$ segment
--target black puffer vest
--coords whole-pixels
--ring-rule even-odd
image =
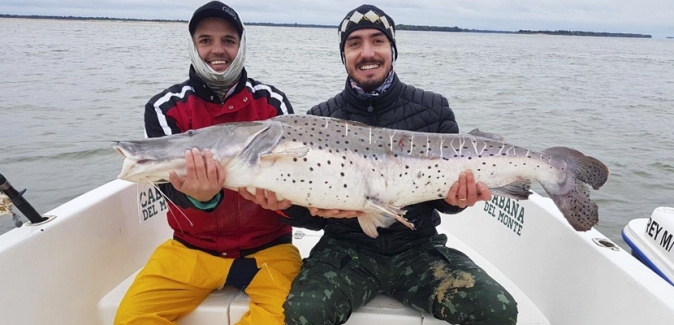
[[[309,110],[308,114],[346,119],[360,122],[375,126],[412,131],[442,133],[458,133],[459,129],[447,100],[444,96],[401,83],[396,74],[390,88],[381,96],[371,99],[366,99],[360,96],[351,88],[350,82],[347,78],[345,89],[341,93]],[[431,236],[437,234],[435,227],[440,224],[440,217],[435,210],[445,213],[457,213],[463,209],[449,205],[442,200],[437,200],[404,207],[407,212],[405,217],[416,226],[416,230],[411,230],[397,222],[387,229],[378,228],[379,236],[376,240],[368,237],[362,230],[356,219],[329,219],[324,229],[325,235],[345,241],[379,253],[388,255],[398,253],[416,245]]]

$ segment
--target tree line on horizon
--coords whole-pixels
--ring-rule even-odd
[[[456,26],[455,27],[418,25],[396,24],[396,30],[421,31],[458,32],[487,33],[518,34],[538,34],[557,35],[580,36],[615,37],[652,38],[652,36],[647,34],[625,33],[599,32],[559,30],[554,31],[546,30],[522,30],[514,31],[492,30],[468,29]],[[148,19],[126,18],[96,17],[64,16],[32,15],[18,15],[0,14],[0,18],[17,18],[40,19],[88,20],[138,21],[159,22],[187,22],[187,20],[173,19]],[[269,26],[292,27],[325,28],[336,28],[336,25],[309,24],[289,23],[271,23],[247,22],[246,25],[253,26]]]

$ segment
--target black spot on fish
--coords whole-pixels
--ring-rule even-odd
[[[342,172],[339,174],[343,177],[346,175],[344,174],[346,173]]]

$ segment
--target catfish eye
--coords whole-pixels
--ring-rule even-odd
[[[188,132],[187,130],[187,135],[192,136],[196,134],[196,131],[194,130],[189,130]]]

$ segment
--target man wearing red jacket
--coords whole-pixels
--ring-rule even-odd
[[[291,283],[302,265],[298,249],[292,245],[291,227],[281,222],[278,214],[242,197],[239,193],[221,188],[226,176],[222,166],[215,162],[210,151],[194,149],[185,153],[187,172],[184,178],[172,173],[168,184],[160,185],[161,189],[173,203],[168,213],[168,222],[174,231],[174,236],[157,248],[146,265],[139,273],[122,301],[117,313],[115,324],[177,324],[176,320],[190,313],[214,290],[228,284],[244,290],[251,300],[250,309],[237,324],[283,324],[283,303],[289,291]],[[292,108],[285,94],[273,87],[248,78],[244,65],[246,45],[244,26],[237,13],[230,7],[218,1],[212,1],[197,9],[189,21],[190,53],[191,63],[188,80],[170,87],[152,98],[145,107],[145,129],[147,137],[160,137],[227,122],[263,120],[282,114],[292,114]]]

